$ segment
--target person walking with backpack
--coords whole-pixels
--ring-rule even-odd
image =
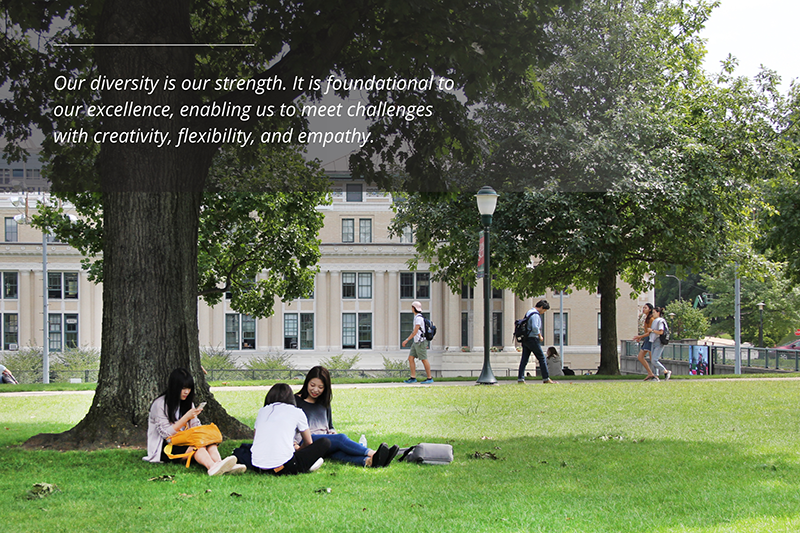
[[[667,369],[660,361],[660,359],[665,347],[661,340],[661,335],[668,330],[668,325],[663,317],[664,311],[664,307],[654,307],[653,312],[654,318],[651,327],[649,339],[652,345],[651,358],[651,366],[656,376],[660,373],[659,368],[665,373],[665,380],[669,380],[672,372]]]
[[[525,384],[525,371],[531,352],[535,355],[539,363],[542,373],[543,384],[553,384],[557,382],[550,380],[547,362],[541,347],[541,343],[544,339],[542,333],[542,319],[541,315],[551,308],[549,304],[546,300],[540,300],[526,315],[528,322],[528,336],[522,339],[522,354],[518,374],[518,384]]]
[[[408,359],[410,370],[410,378],[404,381],[406,383],[417,383],[416,374],[416,363],[415,359],[419,359],[422,363],[426,373],[427,379],[421,382],[423,384],[429,384],[433,383],[429,362],[427,358],[427,341],[425,337],[425,321],[422,312],[422,306],[419,301],[415,301],[410,304],[415,315],[413,323],[414,327],[412,332],[409,337],[401,343],[404,348],[408,342],[413,339]]]

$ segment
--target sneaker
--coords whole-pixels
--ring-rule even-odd
[[[434,383],[434,380],[431,378],[427,378],[427,379],[421,382],[421,384],[430,384]]]
[[[543,380],[543,384],[557,384],[557,382],[552,380],[553,379],[548,378],[547,380]]]
[[[417,383],[417,379],[412,377],[404,381],[404,383],[408,384]]]
[[[372,467],[377,468],[385,466],[386,463],[389,456],[389,448],[386,443],[382,443],[379,447],[374,454],[372,458]]]
[[[651,380],[651,381],[658,382],[661,380],[657,377],[659,376],[653,376]]]
[[[208,471],[208,476],[214,476],[223,474],[229,472],[237,463],[237,458],[234,456],[229,456],[212,466]]]
[[[321,467],[324,462],[324,458],[319,458],[308,470],[309,472],[313,472],[317,470]]]
[[[665,374],[665,381],[668,380],[670,380],[672,372],[671,371],[667,371]]]
[[[517,384],[524,385],[526,383],[524,379],[518,379],[517,382]]]
[[[396,456],[399,450],[399,446],[395,445],[394,445],[389,448],[388,452],[388,456],[385,462],[384,467],[388,466]]]
[[[247,469],[245,465],[241,464],[235,464],[228,473],[230,475],[239,475],[245,473]]]

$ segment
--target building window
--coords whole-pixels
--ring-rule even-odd
[[[15,313],[7,313],[3,315],[3,329],[2,333],[3,337],[3,350],[17,350],[19,338],[18,329],[19,326],[18,321],[18,315]]]
[[[48,299],[78,299],[78,272],[48,272]]]
[[[77,348],[79,343],[78,332],[78,314],[48,314],[48,335],[49,351],[54,352],[61,352],[64,348],[71,349]]]
[[[493,312],[492,317],[492,346],[499,347],[503,347],[502,322],[502,312]]]
[[[469,287],[466,283],[462,283],[461,286],[461,298],[464,299],[474,299],[474,287]]]
[[[358,299],[372,299],[372,273],[358,273]]]
[[[372,313],[358,313],[358,349],[372,349]]]
[[[355,349],[356,345],[356,313],[344,313],[342,317],[342,345],[343,349]]]
[[[372,273],[368,273],[342,272],[342,298],[345,299],[372,299]]]
[[[469,312],[461,312],[461,343],[462,347],[466,347],[470,346],[469,337]]]
[[[354,219],[348,218],[346,219],[342,219],[342,243],[350,243],[354,242]]]
[[[342,345],[343,349],[372,349],[372,313],[343,313],[342,318]]]
[[[3,286],[2,297],[5,299],[18,299],[18,272],[2,272],[2,278]]]
[[[26,169],[26,177],[29,178],[40,178],[41,176],[41,170],[39,169]]]
[[[557,345],[561,343],[561,339],[563,336],[563,345],[567,345],[568,333],[568,313],[563,313],[563,322],[561,313],[553,313],[553,343]]]
[[[362,190],[363,188],[362,184],[346,184],[346,202],[363,202],[362,194]]]
[[[359,219],[359,243],[372,243],[372,219]]]
[[[352,272],[342,272],[342,299],[352,299],[356,298],[356,273]]]
[[[400,272],[400,297],[404,299],[430,299],[430,274],[427,272]]]
[[[5,242],[18,242],[18,225],[16,221],[13,217],[5,217]]]
[[[496,288],[492,285],[492,298],[495,299],[502,299],[503,297],[503,289],[501,288]]]
[[[407,343],[405,347],[402,346],[402,341],[408,338],[413,331],[414,326],[413,323],[415,315],[414,313],[406,312],[401,312],[400,317],[400,345],[401,349],[410,349],[412,342]],[[430,319],[430,313],[424,311],[422,314],[424,318]]]
[[[313,313],[286,313],[284,316],[284,349],[314,349],[314,317]]]
[[[244,350],[255,349],[256,344],[255,333],[256,328],[255,319],[251,316],[243,314],[226,314],[225,333],[226,350]]]
[[[400,235],[400,244],[413,244],[413,230],[411,226],[406,226],[402,229],[402,233]]]

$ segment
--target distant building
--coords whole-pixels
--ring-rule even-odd
[[[465,285],[455,295],[443,284],[431,281],[430,264],[420,263],[417,271],[410,271],[407,262],[414,254],[412,231],[390,238],[387,231],[393,216],[391,196],[342,172],[331,172],[332,205],[319,207],[325,214],[325,224],[320,234],[322,254],[313,297],[287,302],[276,301],[274,316],[259,320],[231,310],[227,298],[214,307],[199,303],[199,345],[228,349],[241,360],[280,352],[290,354],[297,368],[308,368],[323,358],[338,354],[360,354],[360,368],[383,368],[383,358],[406,359],[408,351],[400,346],[412,329],[411,301],[418,300],[439,329],[429,352],[433,369],[445,375],[467,375],[480,372],[483,350],[483,302],[480,281],[474,291]],[[30,216],[39,194],[0,193],[0,214],[4,221],[4,241],[0,246],[0,317],[0,336],[3,350],[42,345],[42,233],[24,223],[26,198]],[[564,363],[573,368],[596,368],[599,363],[600,300],[597,294],[579,290],[564,296],[563,318],[559,310],[559,294],[551,292],[521,301],[509,290],[494,289],[492,301],[492,329],[493,367],[498,376],[517,366],[519,358],[512,334],[513,322],[544,296],[552,306],[545,318],[545,344],[558,346],[560,333],[564,335]],[[101,346],[102,287],[89,282],[80,264],[81,256],[71,246],[51,241],[48,247],[49,350],[55,352],[71,346]],[[620,281],[621,296],[616,307],[619,338],[628,339],[637,333],[638,305],[652,299],[652,291],[638,299],[629,299],[630,287]],[[31,163],[22,167],[4,166],[12,183],[20,173],[32,181],[19,182],[31,187],[39,169]]]

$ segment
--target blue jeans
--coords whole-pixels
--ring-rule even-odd
[[[326,438],[330,440],[331,445],[326,457],[330,457],[338,461],[348,463],[364,466],[368,455],[368,448],[350,439],[344,434],[312,434],[312,441],[316,442],[317,439]]]
[[[549,373],[545,356],[544,356],[539,339],[533,337],[524,338],[522,345],[522,357],[520,363],[518,374],[518,380],[525,380],[525,370],[529,360],[531,352],[533,353],[539,362],[542,374],[541,376],[543,380],[549,379]]]

